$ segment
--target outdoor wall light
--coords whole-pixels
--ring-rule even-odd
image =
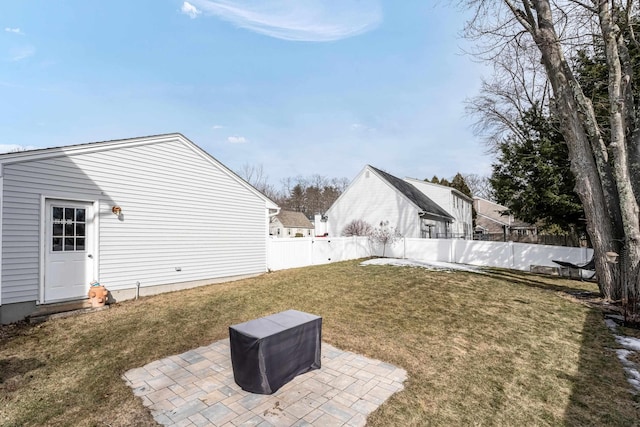
[[[112,212],[119,217],[122,211],[120,207],[118,206],[113,206],[112,208]]]
[[[606,252],[607,263],[616,264],[618,263],[619,254],[615,252]]]

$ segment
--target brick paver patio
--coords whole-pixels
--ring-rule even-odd
[[[322,344],[322,368],[296,377],[272,395],[255,394],[244,391],[234,383],[230,354],[229,340],[227,339],[182,354],[169,357],[126,372],[123,377],[135,395],[141,397],[144,405],[149,408],[154,419],[162,425],[182,427],[221,426],[229,427],[242,426],[298,426],[365,426],[366,417],[393,394],[403,389],[406,371],[392,365],[338,349],[326,343]]]

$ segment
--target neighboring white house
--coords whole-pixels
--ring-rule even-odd
[[[433,183],[415,179],[405,178],[406,181],[416,187],[451,215],[454,219],[451,224],[450,235],[445,237],[461,238],[468,239],[473,239],[473,199],[458,190],[454,188]],[[446,236],[437,236],[441,238]]]
[[[375,227],[379,226],[381,222],[388,221],[388,225],[397,229],[404,237],[415,238],[432,238],[448,236],[452,232],[450,227],[454,217],[414,186],[405,181],[371,166],[367,165],[328,210],[325,215],[327,219],[327,228],[329,236],[340,236],[346,225],[355,220],[363,220]]]
[[[12,153],[0,155],[1,252],[0,287],[0,323],[8,323],[59,305],[63,302],[86,300],[90,282],[97,281],[108,288],[114,301],[170,290],[174,290],[263,273],[267,270],[267,240],[269,217],[277,213],[277,205],[181,134],[163,135]]]
[[[309,220],[302,212],[289,211],[281,210],[277,215],[272,217],[269,227],[269,235],[276,237],[308,237],[313,236],[314,225]]]

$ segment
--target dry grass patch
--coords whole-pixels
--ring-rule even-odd
[[[381,266],[360,267],[355,261],[266,274],[257,278],[141,299],[116,305],[112,309],[80,317],[55,320],[33,327],[15,328],[5,337],[0,337],[0,424],[9,426],[38,425],[155,425],[149,414],[120,378],[126,370],[228,337],[229,325],[291,308],[323,316],[323,339],[336,347],[392,363],[407,370],[409,377],[404,389],[369,417],[369,425],[558,425],[634,425],[640,416],[620,365],[611,348],[616,347],[599,311],[561,296],[568,292],[596,290],[593,284],[497,270],[485,275],[457,272],[437,272],[416,268]]]

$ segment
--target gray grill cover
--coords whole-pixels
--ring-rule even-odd
[[[321,367],[321,339],[322,317],[294,310],[289,310],[229,327],[231,357],[235,382],[243,389],[250,392],[262,394],[271,394],[298,375]]]

